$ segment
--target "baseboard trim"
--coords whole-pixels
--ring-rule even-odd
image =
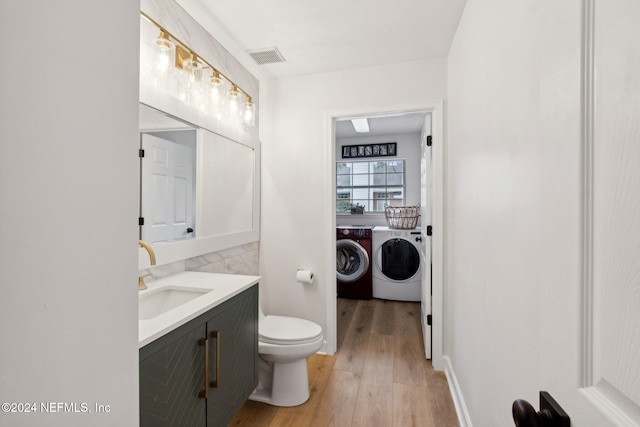
[[[456,413],[461,427],[472,427],[472,425],[466,405],[452,364],[450,358],[447,356],[443,356],[443,360],[445,365],[445,374],[447,378],[450,391],[455,408]]]

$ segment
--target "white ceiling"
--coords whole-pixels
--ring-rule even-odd
[[[410,133],[420,133],[424,127],[426,113],[410,113],[401,115],[370,117],[368,119],[370,132],[366,134],[360,133],[356,133],[354,128],[350,120],[337,120],[335,129],[336,138],[341,138],[368,135],[366,136],[373,136],[396,135]]]
[[[277,47],[287,62],[257,66],[262,76],[278,78],[327,72],[346,69],[415,61],[447,55],[465,4],[467,0],[296,0],[176,0],[180,5],[216,37],[229,50],[236,54],[227,44],[233,43],[235,48],[245,52],[259,49]]]
[[[259,78],[281,78],[414,61],[447,55],[467,0],[327,0],[321,1],[299,0],[175,0],[205,28],[251,72]],[[425,114],[410,114],[390,117],[369,117],[371,135],[386,135],[421,132]],[[247,52],[273,47],[277,48],[285,59],[283,63],[257,65]],[[350,121],[337,121],[336,126],[336,138],[357,136]]]

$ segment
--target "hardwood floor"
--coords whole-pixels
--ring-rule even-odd
[[[312,355],[308,360],[310,399],[302,405],[289,408],[280,408],[248,400],[229,426],[266,427],[301,427],[305,426],[322,427],[375,427],[440,427],[459,426],[444,373],[432,370],[431,362],[424,358],[420,319],[420,303],[377,300],[360,300],[338,299],[338,351],[335,356]]]

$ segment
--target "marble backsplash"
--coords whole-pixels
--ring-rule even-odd
[[[151,283],[154,279],[158,279],[182,272],[187,271],[193,271],[232,274],[253,275],[258,275],[259,269],[259,242],[256,242],[247,244],[172,263],[151,268],[140,272],[140,274],[152,274],[144,282]]]
[[[186,260],[185,267],[187,271],[195,271],[234,274],[253,275],[258,275],[259,259],[259,243],[255,242],[204,255],[196,257]]]

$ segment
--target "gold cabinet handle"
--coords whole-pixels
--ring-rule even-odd
[[[199,345],[205,347],[205,366],[204,373],[205,383],[204,381],[205,386],[203,390],[199,392],[198,397],[206,399],[208,398],[209,391],[209,387],[207,387],[207,384],[209,376],[209,343],[208,339],[204,338],[199,338]]]
[[[216,340],[216,357],[215,376],[215,380],[210,382],[210,387],[218,388],[220,384],[219,382],[220,374],[220,338],[221,334],[220,331],[211,331],[210,337]]]

